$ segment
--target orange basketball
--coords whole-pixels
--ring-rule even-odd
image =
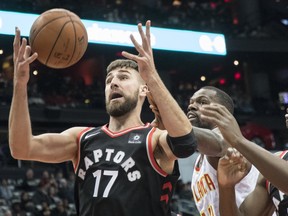
[[[29,41],[32,51],[38,53],[38,60],[43,64],[49,67],[58,69],[62,68],[66,68],[76,63],[81,59],[85,52],[87,48],[88,44],[88,37],[86,29],[81,20],[76,14],[68,10],[60,8],[57,8],[48,10],[41,14],[34,22],[30,30]]]

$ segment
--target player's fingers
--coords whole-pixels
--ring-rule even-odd
[[[229,161],[230,160],[231,152],[230,148],[227,149],[225,154],[222,158]]]
[[[218,113],[222,116],[228,113],[229,113],[229,112],[225,106],[219,104],[213,103],[212,103],[208,105],[204,105],[201,107],[201,111],[211,113],[209,114],[214,114]],[[211,112],[208,112],[209,111]]]
[[[202,109],[201,112],[200,117],[203,121],[211,123],[218,125],[221,125],[222,121],[221,118],[222,120],[222,116],[212,111],[210,111],[206,110],[202,112]]]
[[[143,47],[145,44],[143,40],[143,37],[146,37],[143,32],[142,28],[142,24],[140,29],[142,30],[142,33],[144,36],[141,35],[142,39],[142,46],[138,43],[133,34],[130,35],[130,38],[135,48],[138,52],[138,53],[141,55],[137,56],[139,60],[139,57],[141,57],[145,56],[145,52],[143,48]]]
[[[147,94],[147,97],[149,104],[155,105],[156,107],[156,104],[152,95],[151,92],[147,92],[146,96]]]
[[[148,40],[147,36],[144,32],[143,30],[142,23],[139,23],[138,26],[138,30],[142,40],[142,46],[144,50],[147,50],[148,48]],[[147,26],[149,29],[149,24],[148,26],[146,21],[146,34],[147,32]]]
[[[219,110],[217,105],[213,105],[209,104],[210,105],[204,105],[200,107],[201,114],[204,114],[205,116],[214,117],[221,118],[221,115],[219,115]]]
[[[234,151],[232,147],[229,147],[227,150],[225,155],[226,155],[229,160],[231,160],[231,156],[232,157]]]
[[[121,53],[123,57],[124,56],[126,58],[133,60],[137,62],[138,59],[136,55],[129,53],[125,51],[121,51],[123,52]]]
[[[161,123],[158,118],[155,118],[151,123],[152,126],[157,128],[162,129],[162,128],[160,128]],[[164,129],[165,128],[163,128],[163,129]]]
[[[228,161],[229,159],[229,157],[225,154],[222,158]]]
[[[38,54],[37,53],[33,53],[31,56],[26,59],[26,60],[29,64],[36,60],[38,56]]]
[[[158,107],[152,104],[150,104],[149,107],[150,109],[155,111],[158,112],[159,112],[158,108],[156,108]]]
[[[230,149],[231,153],[231,158],[235,158],[238,157],[239,153],[235,148],[231,147]]]
[[[31,47],[30,46],[26,46],[25,48],[24,55],[23,56],[25,60],[28,59],[31,53]]]
[[[21,43],[17,58],[19,59],[23,59],[26,48],[27,43],[27,39],[25,38],[23,38],[22,41],[22,43]]]
[[[149,107],[154,114],[156,118],[157,117],[160,116],[159,112],[157,108],[154,107],[156,106],[150,105]]]
[[[15,29],[15,35],[13,43],[13,51],[14,49],[13,58],[14,62],[15,62],[18,55],[19,50],[20,46],[20,31],[17,26]]]
[[[246,172],[247,170],[247,160],[244,160],[238,165],[238,169],[242,172]]]
[[[151,45],[151,36],[150,32],[151,22],[149,19],[146,23],[146,32],[147,42],[150,47]]]

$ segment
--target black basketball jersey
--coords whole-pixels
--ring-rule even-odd
[[[279,188],[277,188],[268,181],[267,180],[267,185],[268,193],[269,193],[276,208],[277,215],[280,216],[288,216],[288,196],[282,192],[277,189]],[[288,161],[288,151],[283,151],[280,157],[285,160]]]
[[[76,172],[75,195],[75,199],[78,215],[83,216],[166,216],[171,215],[170,202],[175,184],[180,175],[177,160],[175,163],[173,175],[169,175],[162,170],[157,163],[153,155],[152,144],[152,136],[156,129],[149,124],[128,129],[118,132],[111,132],[106,125],[101,127],[87,129],[81,133],[79,140],[79,161],[75,168]]]

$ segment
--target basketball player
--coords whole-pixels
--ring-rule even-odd
[[[214,123],[206,122],[201,118],[201,107],[206,104],[214,103],[223,104],[232,114],[234,111],[234,103],[230,96],[223,91],[215,87],[210,86],[206,86],[195,92],[191,99],[187,111],[187,116],[193,126],[193,130],[197,140],[198,148],[200,154],[196,160],[191,183],[191,187],[195,203],[201,216],[216,216],[220,215],[219,210],[219,194],[217,178],[217,167],[219,159],[225,154],[229,145],[227,143],[223,138],[220,131]],[[250,164],[247,176],[236,186],[237,196],[237,205],[239,206],[247,195],[252,192],[255,187],[259,172],[255,167]],[[156,124],[163,128],[160,115],[153,103],[150,107],[156,116]]]
[[[69,128],[61,133],[47,133],[34,136],[32,132],[28,106],[27,85],[29,78],[29,66],[37,57],[37,53],[30,55],[31,50],[24,37],[20,43],[20,32],[17,28],[14,43],[14,88],[9,119],[9,143],[12,157],[23,160],[32,160],[50,163],[59,163],[65,161],[72,161],[76,173],[75,196],[77,215],[86,216],[98,215],[121,216],[164,216],[171,215],[170,202],[175,183],[179,176],[177,157],[187,157],[195,152],[196,144],[192,127],[185,114],[178,105],[165,86],[155,68],[150,40],[150,21],[146,21],[146,32],[142,30],[142,25],[138,23],[138,28],[142,41],[142,46],[131,36],[132,41],[139,55],[123,52],[123,56],[127,58],[114,61],[107,67],[107,71],[105,87],[105,94],[106,110],[110,117],[108,124],[96,128],[76,127]],[[140,116],[142,107],[148,90],[153,97],[160,111],[166,130],[160,130],[142,122]]]
[[[236,120],[224,106],[217,104],[212,104],[201,107],[202,119],[217,125],[225,139],[236,149],[242,154],[240,154],[235,150],[228,151],[226,156],[221,159],[218,166],[218,178],[220,194],[220,211],[222,216],[240,215],[259,216],[273,215],[275,210],[279,216],[288,216],[288,167],[288,151],[280,152],[273,154],[244,138],[241,132]],[[245,160],[241,159],[242,155],[249,161],[257,167],[260,172],[255,190],[246,198],[239,208],[236,204],[235,197],[235,186],[243,177],[246,171]],[[287,126],[288,120],[288,114],[285,115]]]
[[[200,154],[196,160],[192,177],[191,186],[195,203],[201,216],[216,216],[220,215],[219,210],[219,192],[217,178],[217,167],[219,159],[226,151],[229,145],[224,141],[220,131],[215,124],[206,121],[201,118],[201,107],[206,104],[214,103],[221,104],[227,108],[231,114],[234,112],[234,103],[230,96],[223,91],[215,87],[210,86],[206,86],[194,93],[194,94],[190,99],[187,116],[192,124],[194,129],[197,127],[202,129],[194,130],[196,136],[199,137],[198,133],[202,132],[202,137],[206,137],[210,134],[214,134],[215,139],[211,140],[207,139],[203,140],[208,146],[214,146],[219,142],[223,143],[222,148],[223,148],[221,154],[215,155],[204,149],[199,148],[199,150]],[[237,205],[240,205],[244,199],[255,187],[257,179],[259,173],[255,167],[250,164],[249,171],[243,180],[236,186],[237,200]],[[199,140],[199,147],[203,144]]]

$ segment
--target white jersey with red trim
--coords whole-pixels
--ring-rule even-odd
[[[219,191],[217,177],[217,172],[210,164],[207,159],[206,155],[199,155],[196,161],[192,177],[191,186],[192,191],[194,200],[198,210],[201,216],[220,216],[219,209]],[[236,198],[238,208],[244,200],[247,195],[253,191],[256,185],[259,173],[259,171],[252,165],[250,172],[235,186]]]

